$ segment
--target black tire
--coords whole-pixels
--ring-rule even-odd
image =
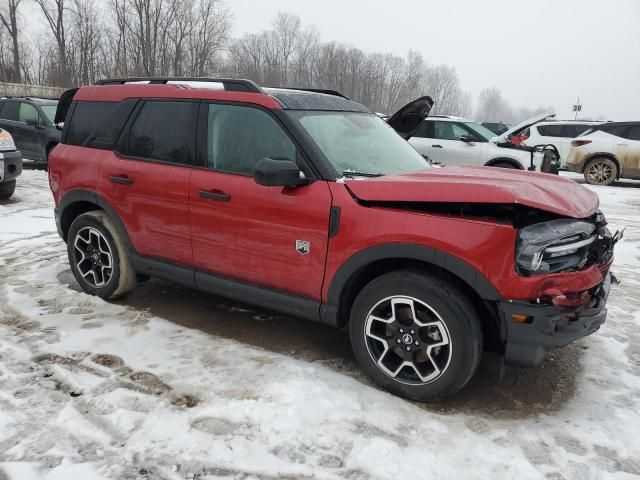
[[[4,182],[0,182],[0,199],[4,200],[10,198],[14,194],[16,186],[16,179]]]
[[[349,324],[351,342],[354,353],[364,371],[381,387],[397,395],[413,400],[426,402],[441,399],[457,392],[471,379],[480,361],[483,344],[482,330],[478,314],[469,299],[447,278],[440,278],[431,274],[409,270],[400,270],[380,276],[368,284],[358,295],[352,307]],[[422,323],[438,323],[437,327],[416,326],[408,317],[398,321],[406,312],[411,312],[411,308],[402,301],[414,302],[413,310]],[[396,316],[390,313],[390,299],[404,297],[397,300]],[[379,359],[389,372],[400,366],[395,377],[378,365]],[[414,366],[405,365],[409,357]],[[445,342],[449,340],[449,345],[433,346]],[[391,324],[387,323],[392,317],[397,320]],[[420,369],[423,379],[416,375]],[[429,355],[424,351],[430,349],[433,354]],[[384,323],[377,317],[386,318]],[[375,340],[371,335],[380,336]],[[413,350],[406,353],[410,346]]]
[[[499,161],[491,165],[493,167],[511,169],[518,169],[518,167],[512,163],[507,161]]]
[[[104,299],[113,299],[123,295],[136,286],[136,274],[132,266],[126,245],[112,221],[105,212],[97,210],[85,213],[77,217],[71,225],[67,239],[67,249],[70,266],[75,277],[82,289],[87,293],[98,296]]]
[[[608,186],[614,182],[618,176],[618,168],[615,162],[611,159],[607,157],[597,157],[588,161],[585,165],[583,172],[584,177],[586,182],[592,185]]]

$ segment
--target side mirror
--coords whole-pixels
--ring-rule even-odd
[[[475,142],[475,138],[474,140],[473,136],[466,134],[467,135],[463,135],[460,137],[460,141],[467,143],[471,143]]]
[[[270,158],[262,158],[256,165],[254,172],[254,179],[257,184],[265,186],[274,186],[293,187],[309,183],[300,170],[295,162],[290,160],[278,160]]]

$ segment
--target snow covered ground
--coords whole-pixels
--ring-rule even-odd
[[[65,247],[55,232],[51,198],[44,172],[24,171],[12,200],[0,203],[0,479],[108,479],[313,478],[323,479],[410,478],[628,479],[640,476],[640,182],[622,181],[614,187],[595,188],[611,224],[628,226],[625,241],[618,246],[614,271],[622,283],[611,293],[609,321],[595,334],[549,356],[541,368],[530,370],[508,368],[501,379],[498,359],[487,354],[470,386],[449,402],[433,405],[414,404],[377,390],[355,367],[345,335],[323,326],[246,308],[164,282],[150,280],[125,299],[111,304],[79,292],[68,269]]]

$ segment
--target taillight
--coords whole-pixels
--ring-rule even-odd
[[[588,144],[592,142],[591,140],[574,140],[571,142],[571,146],[573,147],[577,147],[582,146]]]

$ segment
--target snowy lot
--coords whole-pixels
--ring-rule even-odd
[[[68,268],[65,246],[55,232],[52,200],[44,172],[24,171],[13,199],[0,204],[0,480],[65,479],[351,478],[524,479],[640,479],[640,182],[624,181],[613,187],[595,188],[611,225],[627,225],[625,241],[619,245],[613,270],[623,283],[611,292],[609,321],[595,334],[549,356],[542,367],[530,370],[507,368],[501,380],[499,359],[487,354],[475,378],[459,396],[445,403],[425,406],[404,401],[374,388],[355,366],[345,334],[324,326],[242,307],[211,296],[155,280],[142,284],[124,300],[111,303],[80,293]]]

